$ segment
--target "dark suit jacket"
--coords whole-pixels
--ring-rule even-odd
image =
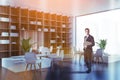
[[[95,44],[94,39],[95,38],[91,35],[90,34],[86,40],[87,41],[93,43],[91,45],[87,46],[86,50],[87,49],[92,49],[92,48]],[[86,35],[84,38],[85,39]]]

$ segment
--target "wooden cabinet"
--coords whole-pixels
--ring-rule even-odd
[[[57,46],[61,46],[64,51],[64,53],[70,53],[71,45],[71,25],[70,17],[56,14],[47,13],[39,11],[34,10],[30,10],[26,8],[15,7],[7,6],[0,6],[0,47],[0,56],[1,58],[4,57],[19,55],[23,54],[21,47],[21,40],[24,38],[32,37],[31,41],[32,43],[36,42],[37,44],[32,47],[35,49],[36,49],[40,46],[43,46],[48,47],[53,46],[53,53],[57,52],[56,51]]]

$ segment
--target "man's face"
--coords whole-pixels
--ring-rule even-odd
[[[85,30],[86,35],[89,35],[89,30]]]

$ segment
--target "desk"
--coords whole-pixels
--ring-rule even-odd
[[[63,58],[61,57],[56,55],[58,54],[47,54],[49,55],[43,54],[37,54],[37,57],[40,58],[44,57],[52,59],[52,61],[55,60],[61,60]]]
[[[2,67],[3,67],[13,72],[20,72],[25,71],[26,64],[24,56],[12,56],[14,57],[2,58]],[[41,68],[43,69],[44,68],[49,68],[51,65],[51,59],[47,58],[42,58],[42,64]],[[37,56],[39,57],[38,54]]]

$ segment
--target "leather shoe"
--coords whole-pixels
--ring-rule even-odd
[[[89,69],[85,72],[88,73],[92,72],[91,71],[91,69]]]

